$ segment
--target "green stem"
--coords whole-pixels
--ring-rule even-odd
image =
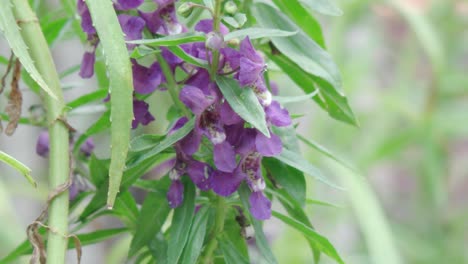
[[[222,0],[216,0],[215,3],[214,11],[213,16],[213,30],[218,33],[220,32],[221,11]],[[210,75],[211,80],[213,81],[217,72],[219,61],[219,51],[217,50],[213,50],[213,60],[211,64]]]
[[[159,63],[161,67],[163,73],[166,79],[167,85],[168,90],[172,99],[174,103],[184,116],[189,117],[192,115],[190,113],[183,103],[179,100],[178,95],[178,86],[176,81],[168,64],[160,53],[156,53],[157,60]]]
[[[216,209],[215,223],[210,236],[209,241],[205,248],[204,252],[204,256],[200,262],[204,264],[209,264],[213,263],[213,254],[218,245],[217,237],[222,233],[224,229],[226,202],[224,198],[220,196],[217,196]]]
[[[31,9],[27,0],[15,0],[13,8],[16,18],[21,29],[21,33],[24,40],[29,49],[30,54],[44,80],[57,97],[56,101],[44,92],[43,95],[47,111],[47,117],[49,125],[50,150],[49,155],[49,188],[52,190],[67,182],[69,178],[69,133],[67,127],[59,119],[63,116],[64,102],[59,79],[55,66],[46,41],[38,22],[36,15]],[[68,191],[65,191],[52,200],[49,208],[49,225],[54,232],[49,232],[48,236],[47,255],[47,263],[65,263],[65,256],[67,244],[68,222]]]

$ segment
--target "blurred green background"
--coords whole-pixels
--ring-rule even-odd
[[[468,263],[468,196],[468,0],[403,0],[399,1],[335,0],[336,4],[342,9],[344,15],[335,17],[316,14],[322,23],[328,49],[341,70],[346,94],[361,126],[356,128],[335,121],[312,102],[288,105],[291,113],[305,115],[297,120],[299,133],[327,148],[355,169],[349,170],[306,145],[302,145],[303,154],[326,174],[334,176],[347,190],[337,191],[310,179],[308,198],[328,202],[333,206],[311,202],[306,208],[315,227],[333,243],[347,263]],[[38,191],[31,188],[19,175],[0,164],[0,257],[25,239],[25,228],[38,214],[46,198],[44,161],[35,157],[34,146],[38,129],[21,126],[12,138],[0,136],[0,148],[16,157],[32,167],[34,175],[42,179]],[[280,263],[312,263],[312,256],[306,241],[299,233],[272,220],[266,224],[266,229]],[[83,263],[115,263],[124,256],[129,239],[119,238],[118,247],[113,249],[107,244],[85,248]],[[68,40],[53,47],[59,70],[79,63],[83,49],[78,40]],[[270,70],[273,79],[280,85],[280,95],[296,95],[301,93],[288,78],[275,71],[274,64]],[[8,57],[9,50],[2,41],[0,48],[2,56]],[[67,82],[80,81],[83,89],[94,90],[87,83],[75,78]],[[103,223],[96,223],[93,228],[100,228]],[[324,256],[323,263],[333,263]],[[68,91],[69,98],[77,97]],[[158,114],[153,104],[152,113]],[[88,117],[74,122],[78,124]],[[49,1],[52,7],[56,1]],[[48,9],[41,4],[43,11]]]

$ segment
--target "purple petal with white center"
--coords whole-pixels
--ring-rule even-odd
[[[153,33],[157,33],[159,28],[161,27],[164,22],[160,15],[160,11],[159,10],[155,10],[157,11],[146,13],[148,12],[143,12],[139,11],[139,13],[140,17],[144,19],[149,30]]]
[[[187,85],[180,91],[179,98],[194,114],[198,116],[202,114],[205,110],[207,108],[213,103],[213,98],[211,98],[207,96],[198,88],[193,86]]]
[[[269,106],[265,107],[265,113],[268,121],[272,124],[279,127],[287,126],[291,124],[292,122],[291,118],[288,111],[284,108],[282,108],[278,101],[272,101],[272,102]]]
[[[154,118],[149,111],[149,106],[146,102],[134,99],[133,102],[133,107],[134,119],[132,122],[132,128],[134,129],[138,127],[138,124],[146,125],[155,120]]]
[[[275,156],[281,153],[282,149],[282,143],[280,138],[276,135],[272,133],[270,133],[270,138],[266,137],[263,133],[257,133],[256,140],[255,138],[255,143],[257,151],[263,155],[268,157]]]
[[[241,56],[239,52],[239,51],[236,50],[228,47],[226,48],[221,49],[221,54],[223,55],[224,61],[224,65],[223,69],[228,72],[231,71],[238,69],[240,66],[240,60]]]
[[[144,1],[145,0],[118,0],[116,4],[117,9],[120,10],[125,10],[134,9],[140,6]]]
[[[241,173],[229,173],[216,170],[215,170],[213,174],[212,175],[212,183],[211,183],[213,191],[219,195],[224,196],[228,196],[235,192],[238,188],[241,182],[243,181],[244,177]]]
[[[95,147],[94,143],[93,138],[89,138],[81,145],[80,150],[85,156],[89,157],[91,154]]]
[[[42,131],[39,135],[37,140],[36,147],[36,153],[40,156],[46,158],[49,156],[49,135],[47,131]]]
[[[196,160],[193,160],[187,163],[187,173],[192,180],[199,189],[205,191],[209,190],[211,187],[211,175],[213,171],[211,167],[207,164]]]
[[[183,201],[184,195],[184,187],[181,181],[179,180],[174,180],[176,181],[172,181],[172,182],[167,193],[167,198],[169,205],[171,208],[175,208],[181,205]]]
[[[250,211],[253,216],[258,220],[265,220],[270,218],[271,216],[271,203],[269,199],[264,196],[262,192],[252,192],[249,198],[250,206]]]
[[[152,92],[157,89],[163,80],[162,71],[158,63],[156,62],[152,64],[150,68],[147,68],[138,64],[135,60],[132,60],[133,83],[135,91],[141,94],[148,94]]]
[[[236,155],[232,146],[226,141],[223,142],[215,145],[213,150],[213,154],[214,164],[215,164],[217,169],[224,172],[233,172],[237,166],[236,161]]]
[[[195,26],[195,31],[197,31],[207,33],[213,31],[213,20],[211,19],[203,19],[205,20],[200,20]],[[229,30],[224,24],[220,23],[220,33],[223,35],[225,35],[229,33]]]
[[[81,78],[90,78],[92,77],[94,73],[95,55],[95,50],[91,51],[93,52],[85,52],[83,56],[79,74]]]

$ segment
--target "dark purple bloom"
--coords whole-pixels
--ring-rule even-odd
[[[270,123],[276,126],[281,127],[290,125],[292,123],[291,118],[288,111],[286,109],[282,108],[280,104],[276,101],[272,101],[270,105],[266,107],[265,106],[265,111],[267,119]]]
[[[49,135],[47,131],[42,131],[39,135],[37,140],[36,147],[36,153],[40,156],[46,158],[49,156]]]
[[[96,33],[96,29],[94,28],[89,10],[84,0],[78,0],[77,3],[77,11],[81,18],[81,26],[84,32],[88,34],[94,34]]]
[[[184,195],[184,187],[181,181],[179,180],[173,180],[171,184],[167,193],[167,198],[169,205],[171,208],[175,208],[181,205],[183,201]]]
[[[138,124],[146,125],[155,120],[154,118],[149,111],[149,106],[146,102],[134,99],[133,102],[133,108],[134,118],[132,122],[132,129],[138,128]]]
[[[270,132],[270,138],[266,137],[265,135],[261,133],[257,133],[257,135],[255,139],[255,144],[257,151],[263,155],[268,157],[275,156],[280,154],[282,150],[282,143],[280,138],[276,135]]]
[[[196,87],[187,85],[180,91],[179,97],[182,102],[196,115],[199,116],[214,102],[214,98],[212,97],[206,96],[203,92],[203,91]]]
[[[233,172],[236,168],[237,167],[236,160],[236,155],[232,146],[226,141],[223,142],[215,145],[213,151],[213,158],[217,169],[224,172]]]
[[[241,56],[240,60],[239,83],[242,86],[246,86],[253,85],[257,79],[261,77],[261,73],[265,70],[265,64],[263,59],[260,55],[254,48],[248,37],[247,37],[240,43],[240,52]]]
[[[177,34],[181,33],[184,29],[182,25],[178,21],[176,16],[176,12],[174,4],[175,0],[156,0],[157,4],[158,4],[157,9],[153,12],[147,13],[143,12],[139,12],[141,17],[146,21],[146,25],[151,32],[157,34],[170,35]]]
[[[271,202],[264,196],[262,192],[258,191],[259,192],[252,192],[249,198],[250,206],[250,211],[251,213],[256,219],[261,220],[265,220],[270,218],[271,216]]]
[[[212,176],[212,181],[211,183],[213,191],[219,195],[224,196],[228,196],[235,192],[244,178],[242,174],[234,172],[235,173],[229,173],[216,170],[215,170]]]
[[[211,189],[211,176],[213,172],[212,168],[207,164],[196,160],[192,160],[188,162],[187,163],[187,173],[188,175],[199,189],[203,191],[207,191],[207,190]]]
[[[125,10],[134,9],[140,6],[144,1],[145,0],[117,0],[116,4],[115,2],[116,9],[121,10]]]
[[[211,19],[203,19],[205,20],[201,20],[196,24],[194,29],[197,31],[201,32],[208,33],[213,31],[213,20]],[[220,23],[220,33],[223,35],[225,35],[229,33],[229,30],[224,24]]]
[[[86,51],[83,56],[79,74],[81,78],[90,78],[92,77],[94,73],[95,55],[95,46],[92,51]]]
[[[242,118],[234,111],[233,110],[227,101],[225,101],[219,106],[219,110],[220,118],[225,125],[233,125],[242,122]]]
[[[94,149],[95,145],[94,144],[93,138],[89,138],[81,145],[80,150],[85,156],[89,157]]]
[[[196,152],[198,151],[201,142],[201,138],[202,136],[198,130],[194,129],[186,136],[181,140],[179,141],[179,145],[183,152],[187,155],[192,155]]]
[[[241,54],[237,50],[227,47],[221,50],[222,57],[223,63],[223,68],[222,66],[223,71],[228,72],[235,71],[233,70],[238,70],[240,67],[240,62]]]
[[[119,22],[125,35],[125,40],[128,40],[126,41],[141,39],[142,37],[142,32],[145,26],[145,22],[142,18],[128,15],[124,14],[119,14],[118,17]],[[131,49],[137,45],[135,44],[127,44],[127,48]]]
[[[132,60],[133,83],[135,91],[141,94],[148,94],[152,92],[159,87],[164,78],[160,67],[157,62],[153,63],[149,68],[139,65],[135,60]]]

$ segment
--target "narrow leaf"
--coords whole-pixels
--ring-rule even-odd
[[[188,239],[190,229],[192,225],[195,211],[195,187],[192,182],[187,180],[188,181],[184,181],[184,187],[185,191],[183,204],[179,207],[175,209],[173,218],[171,226],[169,230],[168,250],[167,255],[169,264],[177,264],[181,256]]]
[[[302,3],[306,6],[315,11],[326,15],[335,16],[341,16],[343,13],[336,5],[333,1],[334,0],[301,0]]]
[[[129,256],[134,256],[141,248],[149,243],[156,235],[160,230],[166,219],[169,213],[170,209],[167,202],[165,193],[159,192],[148,192],[148,193],[142,206],[141,211],[137,220],[136,224],[137,228],[134,236],[131,243],[129,252]]]
[[[227,101],[234,111],[247,122],[256,128],[261,132],[268,137],[271,137],[266,123],[265,117],[265,113],[257,98],[254,93],[252,89],[248,88],[244,88],[240,87],[237,81],[231,78],[220,76],[216,76],[216,82]]]
[[[31,169],[13,157],[7,154],[2,151],[0,151],[0,161],[4,162],[5,163],[15,169],[23,175],[28,181],[30,183],[35,187],[37,187],[37,184],[31,175]]]
[[[336,250],[333,246],[328,240],[328,239],[324,237],[319,234],[313,229],[294,219],[275,211],[272,211],[272,215],[300,232],[307,238],[315,241],[317,246],[319,246],[321,251],[335,260],[339,263],[344,264],[344,262],[339,255]]]
[[[209,214],[209,209],[206,205],[204,207],[199,209],[199,210],[196,214],[190,231],[189,238],[187,242],[187,246],[185,247],[183,255],[181,259],[181,263],[186,264],[191,264],[196,262],[201,252],[206,232]]]
[[[224,36],[224,39],[227,41],[231,39],[237,38],[242,39],[248,36],[251,39],[257,39],[267,37],[267,38],[276,37],[286,37],[294,35],[298,33],[297,31],[286,31],[273,28],[245,28],[247,29],[243,29],[231,32]]]
[[[226,264],[248,264],[250,263],[249,259],[246,259],[245,256],[240,253],[232,243],[226,236],[222,236],[219,240],[219,245],[223,254],[224,259],[226,262]]]
[[[206,40],[205,34],[198,32],[187,32],[189,33],[184,33],[173,35],[165,36],[160,38],[152,39],[145,39],[139,40],[127,41],[127,43],[132,44],[141,44],[149,46],[175,46],[187,43],[200,42],[202,42]]]
[[[0,28],[14,53],[16,57],[18,57],[22,65],[30,75],[33,80],[48,94],[53,98],[57,100],[58,96],[54,93],[46,83],[36,67],[29,53],[28,48],[25,43],[22,37],[16,20],[12,13],[11,4],[10,0],[1,0],[0,3],[2,7],[0,10]],[[30,18],[33,19],[38,19],[36,18]]]
[[[287,149],[283,149],[281,154],[275,158],[287,164],[292,167],[297,169],[303,172],[332,187],[339,189],[344,189],[338,186],[325,177],[320,171],[301,156]]]
[[[101,43],[106,60],[106,65],[110,81],[111,121],[111,161],[109,173],[109,190],[107,202],[108,207],[112,208],[119,189],[129,145],[130,135],[130,128],[133,114],[132,101],[133,86],[131,66],[122,30],[118,21],[117,16],[110,0],[85,0],[88,6]]]
[[[208,63],[205,61],[195,57],[187,53],[181,48],[177,46],[169,46],[168,48],[172,53],[186,62],[193,65],[203,68],[208,69]]]
[[[284,105],[284,104],[295,103],[306,101],[310,99],[318,94],[318,90],[315,90],[315,91],[309,94],[297,96],[289,96],[285,97],[281,96],[274,96],[273,99],[277,101],[281,104]]]

